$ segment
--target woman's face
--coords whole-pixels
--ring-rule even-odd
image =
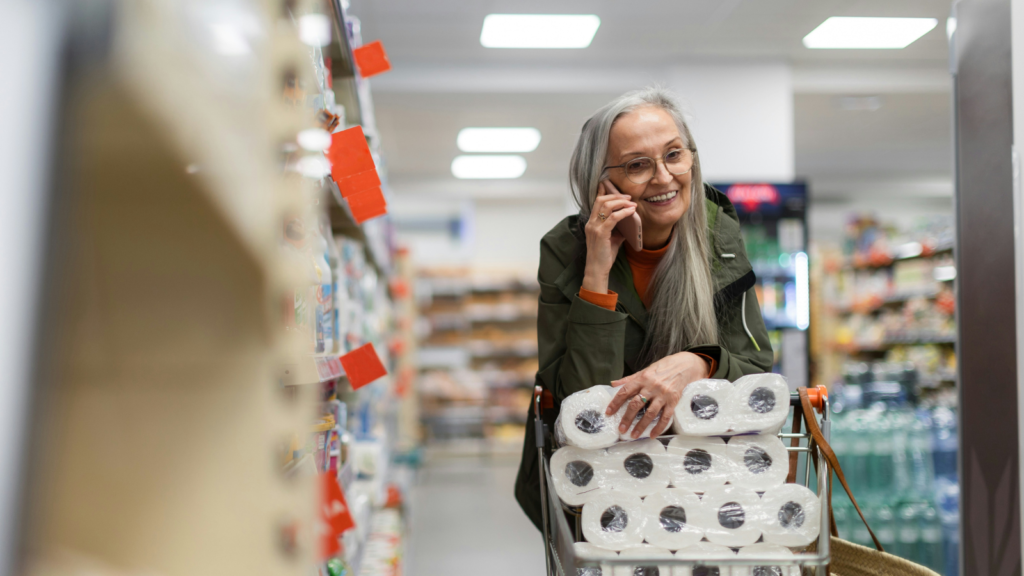
[[[682,175],[670,174],[663,161],[657,161],[670,151],[687,148],[672,117],[666,111],[656,107],[643,107],[621,116],[613,125],[610,134],[606,166],[619,166],[639,157],[656,159],[656,170],[653,179],[643,184],[637,184],[628,179],[624,169],[617,168],[606,171],[608,178],[619,191],[630,196],[638,205],[637,212],[640,216],[646,245],[648,237],[661,245],[670,236],[672,228],[688,210],[691,201],[690,192],[692,170]]]

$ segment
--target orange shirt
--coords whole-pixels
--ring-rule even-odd
[[[663,247],[655,250],[643,249],[638,252],[626,245],[626,255],[632,274],[635,288],[645,307],[649,308],[651,304],[651,298],[648,291],[654,273],[661,260],[668,251],[670,243]],[[580,298],[592,304],[611,310],[615,309],[617,302],[617,293],[609,290],[606,294],[602,294],[581,288],[579,294]],[[698,354],[709,364],[709,378],[717,369],[717,362],[709,356],[702,354]]]

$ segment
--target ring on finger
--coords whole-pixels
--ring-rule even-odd
[[[645,397],[641,394],[636,395],[638,396],[642,404],[646,405],[648,403],[649,399]]]
[[[601,220],[604,221],[607,219],[607,215],[604,213],[602,212],[598,214],[598,215]]]

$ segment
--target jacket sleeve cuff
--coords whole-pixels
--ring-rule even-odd
[[[569,322],[575,324],[598,325],[619,323],[624,321],[629,315],[614,310],[610,310],[587,301],[580,297],[580,295],[576,295],[573,299],[569,312],[568,317]]]
[[[594,292],[581,287],[579,293],[579,297],[585,301],[609,310],[615,310],[618,295],[615,291],[608,290],[606,294],[602,294],[598,292]]]
[[[704,359],[708,366],[708,372],[706,377],[710,378],[716,373],[718,365],[718,361],[714,358],[707,354],[702,353],[698,352],[694,352],[694,354]]]

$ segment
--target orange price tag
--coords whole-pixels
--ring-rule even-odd
[[[376,177],[375,165],[361,126],[355,127],[331,134],[331,145],[327,152],[327,156],[331,163],[331,174],[333,179],[339,183],[347,178],[372,171]],[[368,176],[360,176],[364,179]]]
[[[391,66],[381,41],[377,40],[353,50],[353,55],[361,76],[367,78],[390,70]]]
[[[341,549],[338,539],[346,531],[354,527],[355,525],[344,494],[334,474],[322,474],[319,476],[321,501],[317,521],[317,536],[319,540],[321,557],[326,559],[338,553]]]
[[[371,342],[342,356],[340,360],[353,390],[356,390],[386,375],[387,371],[376,353]]]
[[[381,216],[387,213],[386,202],[380,188],[375,188],[348,195],[346,199],[356,223],[361,224],[365,221],[373,218]]]

